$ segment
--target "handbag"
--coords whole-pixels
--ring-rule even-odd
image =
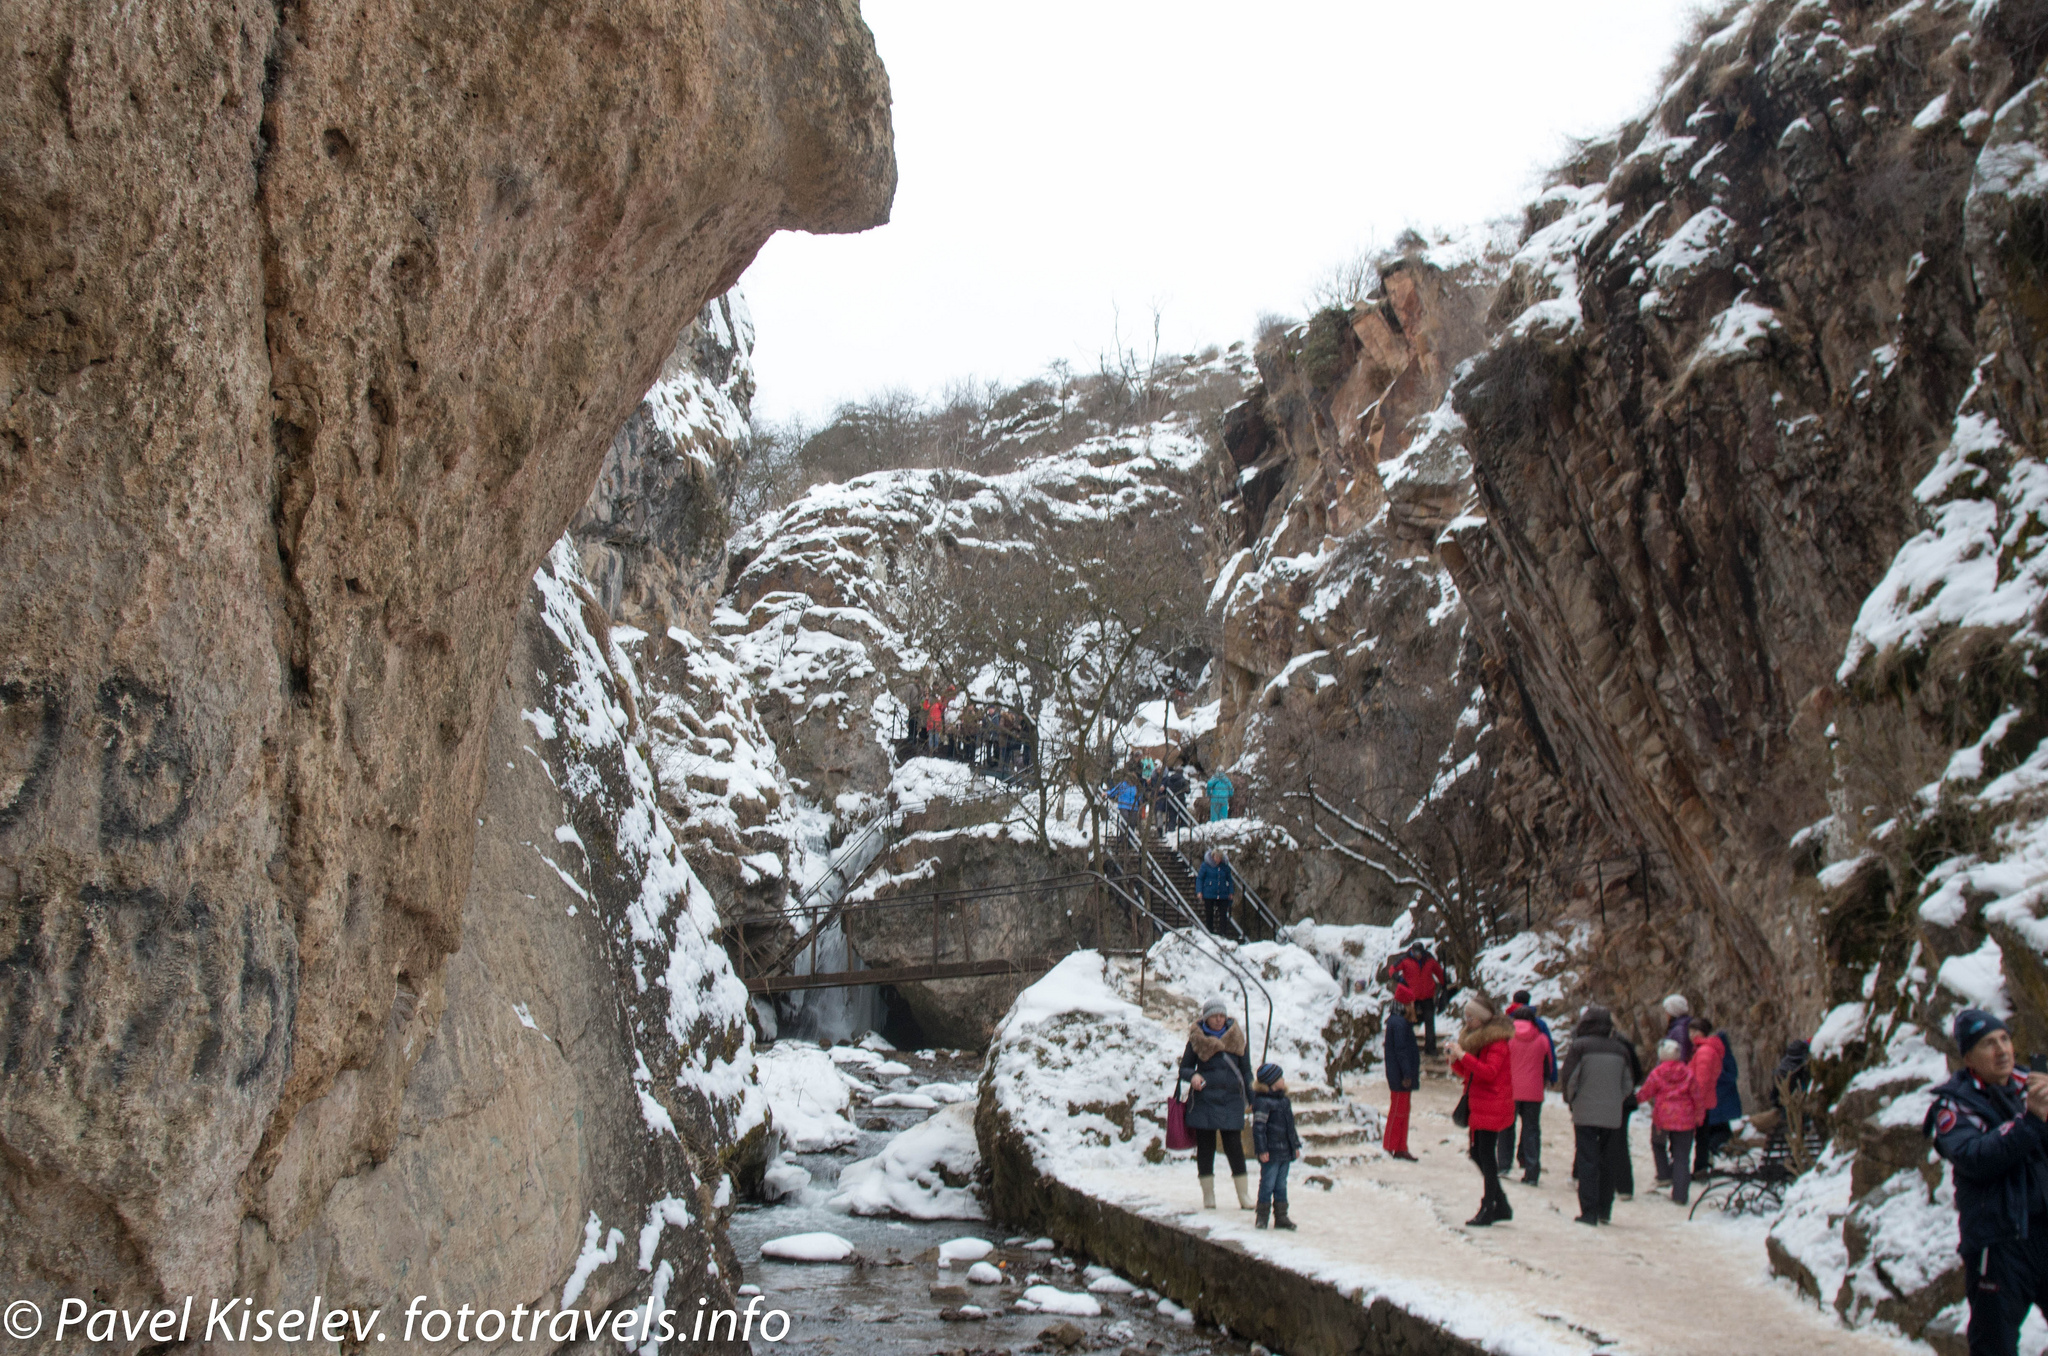
[[[1165,1147],[1169,1150],[1189,1150],[1195,1147],[1194,1137],[1186,1124],[1186,1105],[1180,1094],[1180,1086],[1177,1079],[1174,1090],[1167,1103],[1165,1122]]]
[[[1452,1114],[1453,1123],[1459,1128],[1469,1128],[1470,1122],[1470,1101],[1469,1090],[1461,1096]]]

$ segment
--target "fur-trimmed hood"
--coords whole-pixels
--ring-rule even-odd
[[[1459,1038],[1459,1047],[1468,1054],[1476,1054],[1487,1047],[1498,1042],[1511,1040],[1515,1033],[1514,1023],[1505,1017],[1495,1016],[1476,1029],[1463,1031]]]
[[[1227,1019],[1228,1023],[1221,1035],[1213,1035],[1205,1029],[1199,1019],[1191,1025],[1189,1041],[1199,1060],[1206,1061],[1221,1051],[1240,1056],[1246,1055],[1248,1048],[1248,1042],[1241,1025],[1233,1019]]]

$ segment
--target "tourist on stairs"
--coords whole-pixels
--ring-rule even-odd
[[[1503,1175],[1511,1171],[1518,1159],[1523,1170],[1522,1183],[1537,1186],[1541,1167],[1540,1118],[1545,1086],[1554,1067],[1550,1039],[1535,1025],[1533,1009],[1523,1005],[1510,1010],[1515,1033],[1510,1042],[1510,1064],[1516,1117],[1498,1138],[1498,1169]],[[1517,1142],[1517,1121],[1519,1125],[1519,1153]]]
[[[1232,918],[1235,888],[1234,878],[1221,848],[1213,848],[1206,854],[1197,876],[1197,891],[1202,901],[1204,927],[1211,933],[1221,934]]]
[[[1220,770],[1209,778],[1206,785],[1211,822],[1226,820],[1230,817],[1230,804],[1234,791],[1233,785],[1226,775]]]
[[[1463,1029],[1457,1042],[1463,1052],[1451,1067],[1451,1072],[1465,1080],[1469,1115],[1470,1156],[1483,1174],[1484,1192],[1479,1210],[1467,1225],[1476,1228],[1512,1219],[1512,1211],[1498,1175],[1498,1135],[1514,1122],[1515,1111],[1508,1045],[1515,1031],[1512,1023],[1499,1016],[1485,999],[1475,996],[1465,1004]]]
[[[1296,1227],[1289,1218],[1286,1180],[1290,1164],[1296,1159],[1302,1146],[1281,1067],[1270,1062],[1260,1067],[1253,1089],[1253,1144],[1261,1165],[1261,1180],[1258,1190],[1255,1227],[1267,1228],[1270,1206],[1272,1227],[1291,1231]]]
[[[1390,1157],[1409,1162],[1419,1161],[1408,1149],[1408,1132],[1412,1095],[1419,1085],[1420,1053],[1414,1031],[1414,996],[1406,986],[1396,986],[1394,1006],[1389,1009],[1385,1022],[1384,1064],[1390,1089],[1390,1105],[1382,1142],[1383,1147]]]
[[[1671,1200],[1682,1206],[1689,1204],[1690,1152],[1695,1126],[1699,1122],[1700,1112],[1691,1070],[1681,1057],[1678,1043],[1666,1038],[1658,1046],[1659,1062],[1637,1093],[1639,1101],[1651,1103],[1653,1110],[1653,1127],[1666,1133],[1671,1156],[1672,1186]]]
[[[1193,1025],[1179,1068],[1180,1078],[1189,1081],[1192,1091],[1186,1103],[1186,1124],[1195,1139],[1196,1161],[1204,1208],[1215,1209],[1214,1162],[1219,1137],[1230,1168],[1240,1208],[1250,1211],[1255,1206],[1249,1192],[1242,1138],[1245,1113],[1250,1105],[1251,1071],[1247,1056],[1248,1042],[1244,1029],[1230,1017],[1223,997],[1212,996],[1204,1002],[1198,1021]]]
[[[1635,1091],[1631,1052],[1614,1036],[1611,1013],[1605,1008],[1594,1004],[1585,1009],[1575,1029],[1560,1075],[1564,1099],[1571,1110],[1575,1128],[1576,1172],[1580,1211],[1576,1221],[1591,1226],[1610,1222],[1620,1163],[1628,1150],[1619,1138],[1624,1121],[1623,1106]]]
[[[1966,1009],[1956,1015],[1951,1032],[1965,1067],[1934,1089],[1934,1100],[1922,1123],[1923,1134],[1934,1136],[1936,1150],[1952,1166],[1968,1312],[1967,1343],[1970,1356],[2009,1356],[2017,1351],[2020,1327],[2032,1307],[2048,1312],[2048,1075],[2033,1076],[2016,1067],[2012,1039],[2000,1018],[1979,1009]]]

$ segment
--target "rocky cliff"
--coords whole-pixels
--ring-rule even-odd
[[[729,1024],[694,1025],[690,967],[649,968],[684,945],[697,902],[650,823],[631,845],[592,844],[595,822],[620,827],[646,793],[623,736],[549,754],[560,803],[485,778],[531,738],[507,711],[584,643],[564,614],[547,653],[515,649],[537,566],[588,497],[610,441],[660,374],[679,334],[775,229],[855,230],[883,219],[894,183],[885,81],[852,0],[795,5],[306,6],[13,6],[0,140],[0,518],[0,638],[0,931],[5,937],[5,1081],[0,1083],[0,1281],[26,1299],[88,1293],[118,1306],[185,1294],[275,1294],[346,1273],[372,1296],[404,1274],[405,1228],[444,1229],[427,1203],[518,1188],[513,1160],[495,1182],[443,1176],[476,1083],[504,1074],[538,1114],[593,1070],[634,1082],[623,1033],[638,1032],[639,1109],[701,1145],[727,1093],[691,1093],[734,1039]],[[448,1239],[437,1284],[561,1286],[592,1208],[639,1210],[657,1185],[701,1222],[710,1158],[695,1148],[626,1164],[616,1143],[584,1147],[605,1190],[529,1204],[540,1232],[500,1255]],[[451,955],[521,900],[474,898],[480,810],[505,821],[563,816],[631,896]],[[536,991],[514,1015],[477,1002],[480,964]],[[532,1153],[579,1153],[568,1129],[541,1113]],[[598,974],[634,978],[611,1012],[582,990]],[[665,975],[669,1020],[634,1010]],[[546,573],[570,596],[579,564],[558,555]],[[357,1176],[397,1152],[418,1171]],[[583,1045],[569,1067],[534,1041]],[[609,623],[583,626],[605,661]]]
[[[1917,1132],[1927,1085],[1947,1072],[1942,1021],[1966,1000],[2013,1013],[2024,1046],[2045,1045],[2040,885],[2040,282],[2044,259],[2041,94],[2048,7],[2025,0],[1864,4],[1757,0],[1707,22],[1647,116],[1580,150],[1531,207],[1467,362],[1436,409],[1407,417],[1408,448],[1363,457],[1367,496],[1347,489],[1379,415],[1344,396],[1353,383],[1389,392],[1367,331],[1400,307],[1405,258],[1370,303],[1279,336],[1255,402],[1233,421],[1231,491],[1252,534],[1217,586],[1232,632],[1226,712],[1254,777],[1276,742],[1246,710],[1299,703],[1309,729],[1341,731],[1385,636],[1422,676],[1366,734],[1442,731],[1440,685],[1477,681],[1471,724],[1490,733],[1462,774],[1501,843],[1492,936],[1528,925],[1572,940],[1571,995],[1617,1003],[1647,1035],[1659,996],[1679,989],[1731,1029],[1753,1109],[1786,1038],[1814,1035],[1832,1143],[1774,1232],[1773,1259],[1825,1304],[1954,1344],[1960,1291],[1946,1181]],[[1329,599],[1399,596],[1376,566],[1369,589],[1324,593],[1344,559],[1405,555],[1418,575],[1441,563],[1430,614],[1464,628],[1462,653],[1382,610],[1320,632]],[[1304,841],[1346,864],[1375,845],[1350,828]]]

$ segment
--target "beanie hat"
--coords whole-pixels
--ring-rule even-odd
[[[1270,1062],[1260,1066],[1256,1074],[1256,1080],[1270,1088],[1284,1077],[1284,1072],[1279,1064]]]
[[[1475,996],[1467,1000],[1464,1010],[1464,1020],[1479,1025],[1493,1018],[1495,1014],[1493,1007],[1483,998]]]
[[[1673,994],[1664,999],[1663,1008],[1667,1015],[1675,1017],[1689,1014],[1689,1003],[1683,995]]]
[[[1408,1004],[1416,1001],[1415,994],[1409,986],[1404,984],[1396,986],[1393,997],[1396,1002],[1402,1004]]]
[[[1657,1047],[1659,1058],[1664,1061],[1677,1061],[1680,1057],[1681,1052],[1677,1041],[1665,1039],[1660,1041]]]
[[[2009,1030],[2001,1019],[1986,1011],[1970,1007],[1958,1013],[1954,1020],[1952,1030],[1954,1040],[1961,1054],[1966,1056],[1975,1044],[1992,1032]]]
[[[1213,1015],[1227,1015],[1228,1007],[1224,999],[1220,996],[1212,996],[1205,1000],[1201,1008],[1200,1015],[1204,1019]]]

